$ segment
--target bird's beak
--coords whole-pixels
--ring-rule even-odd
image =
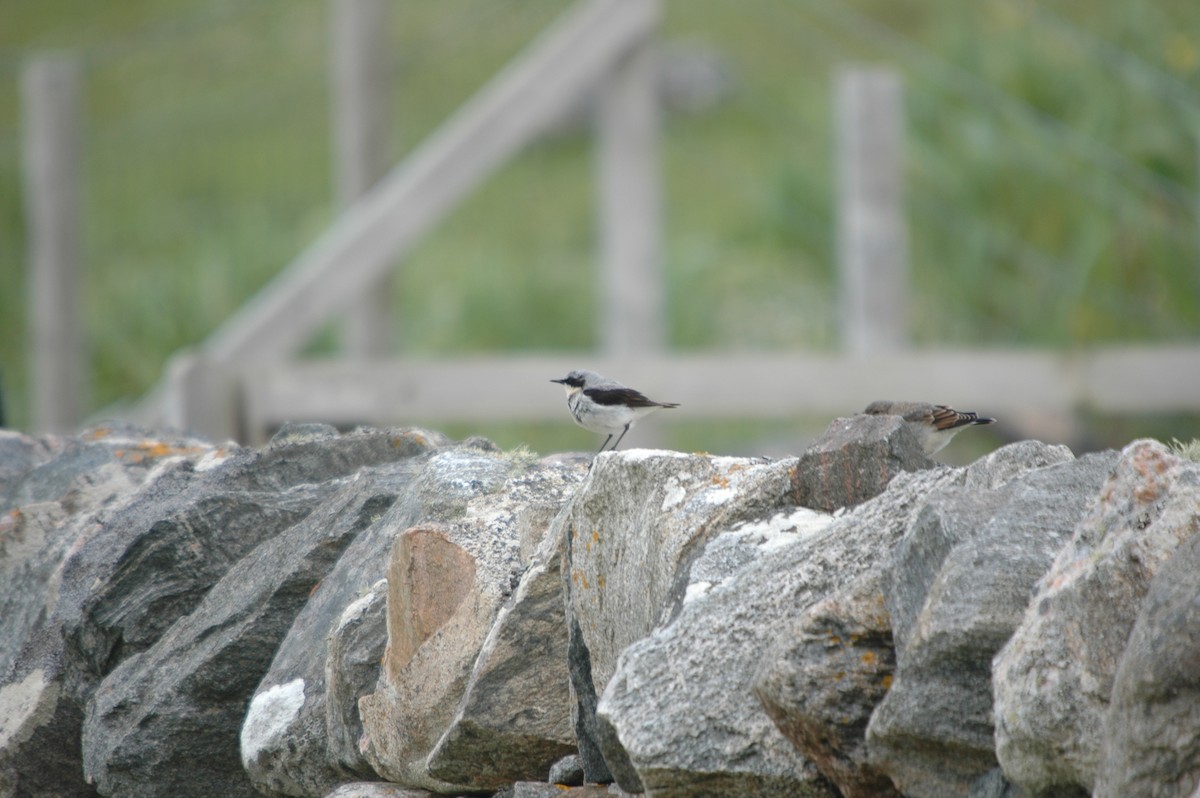
[[[566,381],[564,377],[563,379],[554,379],[550,380],[550,382],[560,384],[565,384]]]

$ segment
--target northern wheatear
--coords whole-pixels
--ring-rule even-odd
[[[624,435],[641,417],[661,408],[676,408],[679,404],[659,402],[650,399],[640,392],[589,370],[573,370],[564,378],[550,381],[563,385],[566,391],[568,407],[575,421],[586,430],[609,435],[598,452],[602,452],[616,433],[621,432],[611,450],[616,449]]]
[[[996,419],[978,416],[976,412],[961,412],[947,406],[915,402],[896,402],[881,400],[870,403],[863,412],[870,415],[896,415],[903,419],[907,428],[911,430],[927,455],[931,456],[947,445],[954,436],[964,427],[996,423]]]

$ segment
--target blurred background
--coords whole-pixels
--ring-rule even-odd
[[[1200,5],[1192,0],[979,0],[666,0],[658,35],[664,344],[672,352],[838,353],[844,349],[839,286],[836,88],[840,71],[854,64],[894,72],[901,85],[908,345],[929,348],[1076,351],[1105,346],[1200,345]],[[80,421],[111,415],[158,385],[173,353],[198,345],[323,233],[349,201],[336,176],[330,0],[5,0],[0,36],[0,384],[4,426],[33,429],[27,164],[22,77],[37,54],[55,50],[78,60],[81,103],[79,310],[85,350],[79,387]],[[395,318],[386,350],[425,359],[527,352],[576,355],[581,367],[601,344],[601,281],[597,279],[596,150],[590,115],[585,104],[560,116],[414,245],[385,290]],[[404,158],[572,5],[562,0],[391,0],[383,22],[386,138],[379,146],[390,164]],[[689,420],[681,411],[671,423],[646,434],[679,449],[744,454],[795,451],[829,422],[828,414]],[[1071,420],[1032,428],[1081,450],[1122,445],[1137,436],[1189,439],[1200,435],[1199,395],[1190,409],[1114,412],[1074,406]],[[530,401],[554,407],[557,419],[431,423],[456,437],[484,434],[505,448],[525,444],[540,452],[595,448],[600,440],[570,424],[558,385],[529,384]],[[944,455],[961,462],[1029,430],[1000,424],[960,436]],[[304,357],[334,356],[340,349],[340,329],[331,321],[303,345]],[[670,384],[635,384],[657,399],[689,403]],[[961,404],[957,396],[887,396]],[[962,409],[1001,414],[979,401]]]

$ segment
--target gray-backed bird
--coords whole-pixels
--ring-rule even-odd
[[[550,381],[564,385],[567,396],[567,404],[573,418],[582,427],[593,432],[604,433],[608,436],[597,453],[602,452],[616,433],[621,432],[611,450],[615,450],[628,430],[642,417],[661,408],[676,408],[679,404],[659,402],[650,399],[640,392],[589,370],[573,370],[564,378]]]

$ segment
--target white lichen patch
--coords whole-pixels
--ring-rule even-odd
[[[723,487],[705,491],[702,494],[703,501],[711,505],[720,505],[732,499],[738,495],[738,490],[732,487]]]
[[[195,472],[205,472],[214,469],[222,464],[232,457],[235,450],[233,447],[218,447],[207,452],[192,466]]]
[[[666,483],[662,507],[662,512],[667,512],[683,503],[687,495],[687,491],[680,482],[678,476],[671,476]]]
[[[242,727],[240,738],[241,755],[244,767],[249,769],[263,751],[279,747],[291,724],[304,704],[304,680],[299,678],[285,684],[274,686],[255,696],[252,700]]]
[[[374,584],[361,596],[346,607],[340,616],[337,626],[337,631],[341,631],[346,625],[358,621],[366,612],[368,608],[377,595],[386,589],[387,579],[381,579]]]
[[[832,516],[805,508],[797,508],[789,513],[778,513],[768,519],[744,523],[710,541],[703,554],[692,566],[684,599],[685,603],[724,589],[748,566],[774,556],[776,552],[801,543],[821,533],[832,521]]]
[[[36,727],[52,718],[59,690],[59,684],[46,682],[42,669],[36,669],[20,682],[13,682],[0,689],[0,751],[28,738]]]
[[[811,538],[826,529],[833,520],[833,516],[828,514],[800,507],[787,514],[779,513],[764,521],[749,522],[738,527],[735,531],[755,543],[764,551],[775,550]]]

